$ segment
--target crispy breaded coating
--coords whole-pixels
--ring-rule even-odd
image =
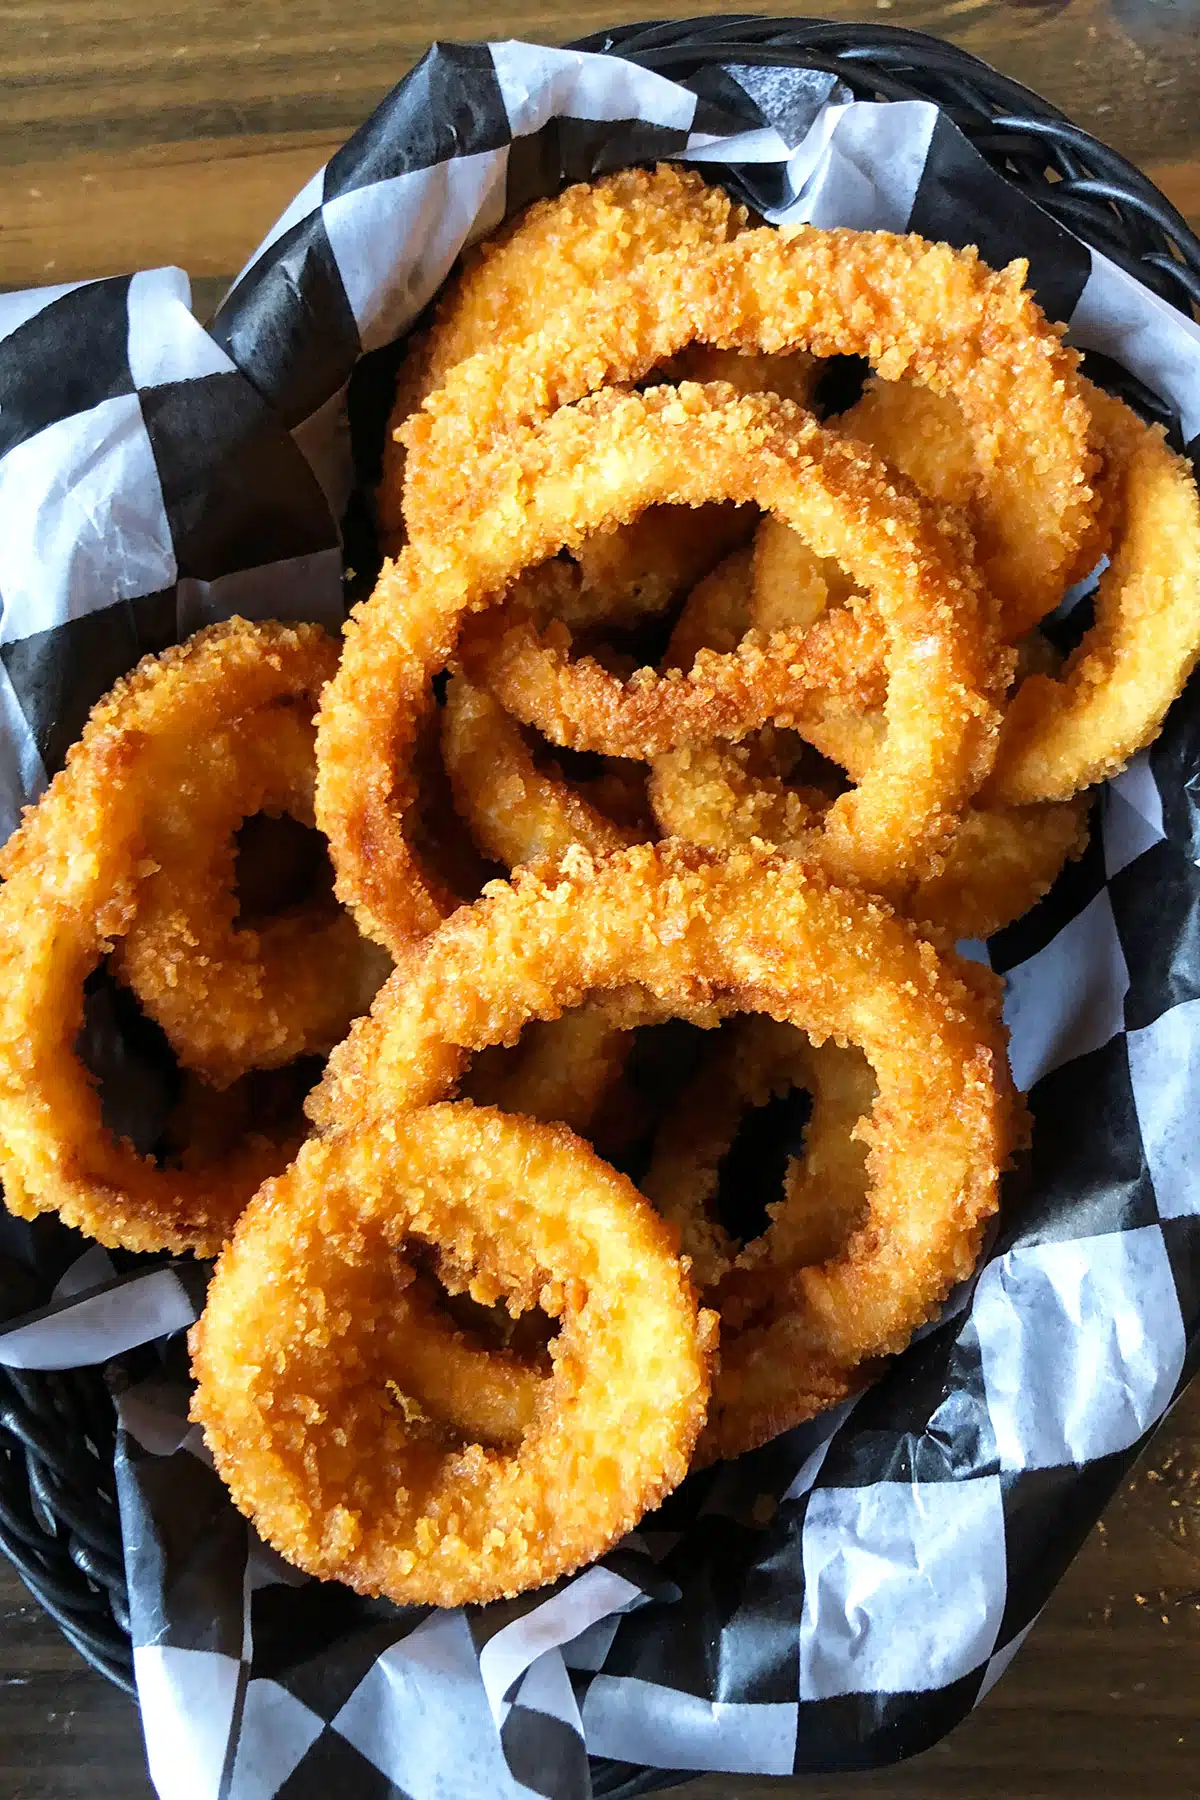
[[[191,1343],[196,1380],[193,1413],[236,1502],[275,1548],[310,1573],[406,1604],[477,1604],[550,1582],[604,1552],[683,1478],[705,1413],[716,1319],[698,1309],[668,1228],[631,1185],[567,1131],[459,1102],[378,1121],[369,1129],[306,1145],[290,1170],[255,1197],[219,1265]],[[561,1326],[528,1423],[517,1445],[497,1448],[469,1435],[432,1430],[405,1384],[410,1342],[404,1296],[406,1246],[413,1240],[443,1249],[486,1290],[547,1311]]]
[[[585,998],[618,995],[636,985],[662,1017],[683,1016],[708,1025],[733,1011],[765,1012],[822,1042],[829,1037],[862,1049],[879,1087],[876,1105],[864,1125],[869,1183],[866,1216],[837,1257],[797,1274],[792,1304],[803,1326],[788,1362],[754,1376],[770,1399],[758,1403],[763,1439],[854,1390],[865,1360],[897,1351],[972,1266],[1019,1123],[999,1013],[1000,985],[988,973],[937,951],[877,900],[833,887],[821,867],[752,850],[717,856],[681,844],[642,845],[595,862],[578,849],[547,879],[527,872],[454,916],[406,961],[333,1057],[308,1109],[319,1129],[338,1135],[384,1109],[388,1115],[440,1100],[454,1089],[473,1051],[514,1040],[530,1019],[553,1019]]]
[[[1146,425],[1122,402],[1089,385],[1086,391],[1105,449],[1116,490],[1114,532],[1109,565],[1101,576],[1095,600],[1095,621],[1058,675],[1032,674],[1018,689],[1008,706],[989,790],[996,798],[1018,803],[1066,797],[1119,771],[1135,753],[1159,735],[1165,715],[1200,659],[1200,499],[1190,465],[1168,448],[1160,427]]]
[[[496,603],[510,579],[612,518],[628,518],[656,500],[693,505],[715,496],[764,504],[802,529],[821,553],[842,556],[877,596],[891,635],[886,745],[858,788],[833,804],[822,823],[822,852],[836,868],[868,879],[926,862],[990,766],[997,724],[995,697],[1006,684],[1010,660],[995,642],[965,540],[950,516],[930,511],[910,489],[893,486],[883,466],[784,402],[685,385],[641,395],[605,395],[555,414],[513,454],[485,519],[433,550],[411,547],[382,573],[374,595],[351,615],[339,674],[325,691],[318,727],[317,819],[330,840],[339,896],[354,909],[363,929],[397,953],[437,923],[436,910],[403,832],[403,815],[413,802],[407,767],[435,672],[452,657],[466,616]],[[762,684],[769,682],[780,708],[821,680],[822,668],[787,664],[766,646],[742,653],[736,671],[681,677],[697,725],[707,690],[713,731],[729,730],[727,702],[763,717]],[[867,517],[879,521],[878,531],[862,531]]]
[[[140,887],[157,869],[151,850],[156,815],[186,796],[185,774],[202,758],[222,722],[292,702],[311,688],[330,644],[319,628],[232,620],[140,663],[94,708],[81,739],[43,797],[3,849],[0,897],[0,1162],[8,1208],[24,1217],[51,1210],[104,1244],[135,1250],[215,1253],[258,1184],[285,1164],[294,1142],[252,1132],[210,1163],[162,1168],[104,1127],[98,1092],[78,1053],[85,979],[136,917]]]
[[[973,252],[886,233],[797,227],[746,231],[705,253],[647,255],[596,302],[586,293],[523,343],[485,349],[453,368],[403,429],[409,452],[406,504],[410,531],[423,542],[438,537],[464,515],[484,509],[521,435],[558,408],[612,383],[639,381],[665,359],[696,340],[727,348],[864,355],[887,380],[909,379],[955,398],[969,423],[975,463],[1006,523],[1005,553],[987,557],[985,574],[1000,603],[1027,628],[1056,605],[1093,527],[1099,500],[1092,481],[1100,465],[1076,371],[1077,359],[1025,289],[1026,264],[993,272]],[[452,473],[468,466],[473,479],[466,485]]]
[[[685,255],[701,247],[726,241],[746,226],[746,209],[734,206],[724,191],[693,172],[664,162],[652,170],[625,169],[534,203],[466,254],[461,274],[442,292],[431,326],[411,340],[398,374],[396,397],[385,438],[383,471],[377,501],[379,525],[385,550],[394,555],[404,541],[403,494],[405,454],[395,432],[455,365],[482,350],[514,344],[545,326],[549,318],[585,295],[594,297],[606,283],[637,267],[644,255],[662,252]]]

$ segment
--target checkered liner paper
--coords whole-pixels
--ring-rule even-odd
[[[1200,1340],[1200,1184],[1190,1119],[1200,1095],[1200,689],[1193,681],[1154,747],[1097,798],[1091,849],[1029,916],[976,951],[1007,975],[1013,1066],[1035,1117],[1032,1157],[1006,1191],[1000,1226],[977,1277],[856,1404],[690,1481],[636,1533],[589,1571],[514,1602],[465,1611],[402,1610],[298,1577],[265,1549],[229,1503],[187,1418],[182,1329],[202,1304],[203,1272],[179,1263],[119,1274],[102,1251],[87,1252],[44,1313],[3,1328],[0,1360],[33,1368],[101,1361],[133,1343],[161,1339],[160,1375],[123,1395],[119,1473],[138,1681],[151,1771],[163,1800],[323,1800],[333,1791],[424,1800],[633,1793],[651,1770],[770,1772],[859,1767],[922,1750],[958,1721],[998,1679],[1124,1470],[1191,1374]],[[175,270],[0,297],[0,806],[7,829],[61,761],[94,699],[140,655],[228,613],[342,619],[342,525],[356,470],[347,391],[387,391],[388,355],[469,243],[536,196],[627,163],[670,157],[697,163],[772,220],[886,228],[976,245],[992,264],[1028,255],[1034,289],[1106,378],[1118,364],[1160,400],[1184,446],[1200,438],[1200,331],[1001,181],[933,105],[853,103],[829,74],[731,66],[683,87],[612,58],[508,44],[435,47],[286,210],[205,332],[189,314],[187,280]],[[1086,588],[1055,616],[1061,643],[1073,642],[1090,615]]]

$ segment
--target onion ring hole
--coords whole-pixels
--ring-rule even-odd
[[[235,834],[235,891],[238,903],[236,929],[257,928],[266,921],[300,906],[332,915],[337,905],[333,890],[334,875],[326,841],[319,831],[285,814],[276,815],[259,812],[245,819]]]
[[[322,1077],[325,1058],[308,1054],[275,1069],[251,1070],[224,1090],[215,1089],[196,1075],[182,1069],[161,1027],[144,1011],[136,995],[113,975],[106,957],[84,983],[84,1018],[75,1049],[96,1086],[103,1126],[163,1169],[217,1162],[233,1150],[237,1140],[250,1133],[280,1144],[280,1167],[305,1134],[304,1100]]]

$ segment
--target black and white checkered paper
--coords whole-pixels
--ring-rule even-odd
[[[163,1800],[327,1800],[329,1792],[419,1800],[633,1793],[671,1771],[785,1772],[870,1766],[922,1750],[955,1724],[995,1683],[1131,1460],[1191,1375],[1200,1345],[1200,1157],[1191,1121],[1200,1102],[1200,689],[1193,682],[1155,745],[1097,798],[1091,849],[1029,916],[977,950],[1007,975],[1013,1063],[1036,1122],[1030,1165],[1008,1184],[999,1230],[976,1278],[855,1405],[689,1482],[631,1538],[589,1571],[513,1603],[457,1612],[396,1608],[298,1577],[262,1546],[230,1505],[187,1418],[186,1368],[177,1332],[199,1303],[195,1271],[174,1264],[120,1277],[94,1259],[42,1313],[0,1330],[0,1362],[49,1367],[163,1336],[162,1375],[123,1396],[120,1479],[139,1685],[151,1771]],[[1200,434],[1200,331],[1002,181],[932,105],[855,103],[826,73],[733,67],[682,87],[615,59],[509,43],[436,47],[289,206],[205,332],[191,318],[176,270],[0,298],[0,810],[8,826],[58,763],[96,697],[140,654],[230,611],[338,620],[343,609],[339,525],[355,479],[347,391],[412,324],[466,245],[535,197],[620,165],[669,157],[692,161],[773,220],[890,228],[977,246],[993,264],[1027,254],[1038,297],[1078,343],[1138,378],[1190,446]],[[1060,626],[1078,631],[1087,599]]]

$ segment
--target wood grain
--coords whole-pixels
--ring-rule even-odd
[[[11,285],[51,282],[175,262],[196,277],[226,279],[234,274],[287,202],[342,141],[341,133],[294,133],[279,137],[203,139],[113,151],[79,152],[6,170],[0,241],[0,265]]]
[[[171,12],[142,0],[6,0],[0,18],[0,285],[25,286],[175,261],[192,273],[198,310],[207,310],[293,193],[435,38],[526,36],[554,43],[619,20],[730,9],[704,0],[669,7],[590,0],[567,16],[546,4],[415,0],[404,10],[377,0],[261,0],[252,8],[226,0],[185,0]],[[1002,1795],[1028,1800],[1181,1800],[1198,1793],[1196,1707],[1200,1670],[1200,1393],[1185,1400],[1064,1580],[1012,1668],[983,1705],[950,1739],[910,1765],[866,1776],[781,1782],[738,1776],[710,1776],[682,1790],[690,1800],[858,1800],[973,1800]],[[1075,0],[1006,5],[1002,0],[834,0],[827,13],[922,27],[945,35],[1046,96],[1146,168],[1197,226],[1200,218],[1200,0]],[[134,1707],[87,1668],[0,1561],[0,1798],[14,1800],[146,1800],[150,1793]]]
[[[263,0],[255,6],[185,4],[169,15],[138,0],[19,0],[4,7],[0,51],[0,169],[0,285],[26,285],[122,271],[154,261],[176,261],[197,276],[220,280],[236,273],[265,227],[307,177],[435,38],[526,36],[554,42],[623,20],[730,10],[710,0],[656,8],[641,0],[587,1],[567,17],[551,6],[508,0],[483,12],[462,0],[397,8],[372,0],[345,9],[328,0]],[[1200,140],[1200,14],[1194,0],[1069,0],[1069,4],[1005,4],[1003,0],[864,0],[828,6],[829,16],[864,16],[939,32],[1047,95],[1084,125],[1145,166],[1199,225],[1200,193],[1195,169]]]

